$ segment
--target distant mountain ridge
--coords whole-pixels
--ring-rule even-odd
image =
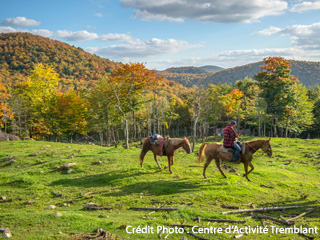
[[[211,73],[195,73],[197,68],[195,67],[188,67],[190,70],[191,68],[194,70],[188,72],[186,67],[182,67],[185,71],[185,73],[180,73],[167,71],[168,69],[158,73],[164,76],[171,80],[177,81],[185,86],[190,87],[193,85],[197,85],[202,84],[206,85],[210,84],[229,83],[234,83],[238,80],[242,80],[246,77],[253,78],[264,64],[261,60],[260,62],[252,63],[246,65],[234,67],[234,68],[223,69],[219,71]],[[316,85],[320,85],[320,62],[304,61],[288,60],[291,64],[291,74],[298,78],[303,85],[307,87],[312,87]],[[202,68],[199,69],[203,70]]]
[[[212,65],[208,65],[200,67],[202,69],[206,71],[207,72],[217,72],[223,70],[224,68]]]
[[[53,66],[55,71],[58,73],[61,79],[67,79],[79,86],[86,88],[94,85],[96,81],[100,79],[103,74],[110,73],[116,68],[122,64],[85,52],[84,50],[59,41],[27,33],[0,33],[0,70],[4,70],[13,74],[28,75],[33,68],[33,64],[41,63]],[[205,84],[233,83],[246,77],[252,78],[260,69],[263,64],[263,61],[226,69],[215,66],[189,67],[170,68],[163,71],[157,71],[158,74],[164,76],[169,80],[175,81],[165,83],[179,88],[179,83],[186,87],[190,87],[194,85]],[[311,87],[316,85],[320,85],[320,62],[302,61],[289,60],[292,65],[292,73],[302,83],[307,87]]]

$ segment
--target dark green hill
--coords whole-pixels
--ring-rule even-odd
[[[236,67],[232,68],[224,69],[220,71],[213,73],[190,74],[182,73],[175,73],[175,74],[164,71],[161,73],[165,76],[170,80],[176,81],[188,87],[194,85],[198,85],[199,83],[207,85],[209,84],[228,83],[234,83],[238,80],[242,80],[246,77],[253,78],[253,76],[257,74],[263,64],[262,60],[261,62],[258,62]],[[316,62],[300,61],[289,60],[292,65],[292,74],[299,79],[300,82],[307,87],[311,87],[316,85],[320,85],[320,62]]]
[[[199,67],[202,69],[206,71],[207,72],[217,72],[222,70],[225,69],[217,66],[210,65],[206,65],[206,66]]]
[[[171,73],[175,73],[192,74],[199,74],[206,73],[207,71],[203,69],[196,67],[188,66],[190,67],[174,67],[166,69],[165,71]]]
[[[87,86],[98,80],[101,75],[107,72],[111,72],[119,63],[104,59],[86,52],[83,49],[74,47],[62,42],[39,36],[28,33],[2,33],[0,36],[0,69],[4,69],[7,70],[13,74],[20,74],[24,75],[29,74],[33,68],[34,64],[39,63],[47,64],[53,66],[55,70],[59,74],[61,78],[75,80],[83,86]]]

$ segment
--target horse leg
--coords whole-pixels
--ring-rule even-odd
[[[157,156],[154,152],[154,158],[157,164],[159,169],[162,169],[158,161]]]
[[[246,161],[244,161],[244,165],[245,173],[244,175],[248,181],[252,181],[248,178],[248,162]]]
[[[204,178],[208,178],[206,176],[206,170],[209,165],[211,162],[213,158],[207,158],[206,162],[204,166],[203,173]]]
[[[216,158],[215,161],[217,167],[221,173],[225,178],[227,178],[221,167],[221,163],[220,158]]]
[[[170,163],[173,163],[173,160],[171,161],[172,156],[168,156],[168,163],[169,171],[172,175],[171,165],[173,165]]]
[[[250,168],[251,168],[247,174],[248,176],[254,169],[254,167],[252,163],[250,161],[249,164]]]
[[[147,152],[143,152],[143,150],[140,155],[140,164],[142,168],[143,166],[143,164],[145,156]]]

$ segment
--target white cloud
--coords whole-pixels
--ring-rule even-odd
[[[49,37],[53,36],[54,33],[46,29],[35,29],[37,30],[32,30],[32,33],[38,35],[45,37]]]
[[[283,0],[241,0],[243,1],[235,0],[203,0],[199,1],[189,0],[120,0],[122,6],[136,9],[134,15],[134,16],[144,20],[149,20],[154,19],[162,21],[164,20],[173,21],[183,21],[183,19],[190,19],[205,22],[253,22],[265,16],[276,15],[283,13],[283,11],[287,9],[288,3]]]
[[[56,37],[69,41],[85,41],[99,38],[97,34],[95,33],[90,33],[86,31],[82,30],[83,31],[78,31],[74,32],[65,30],[58,30],[55,35]]]
[[[98,17],[103,17],[103,14],[101,13],[96,13],[95,16]]]
[[[311,10],[315,10],[320,9],[320,2],[318,1],[313,2],[309,1],[305,1],[305,2],[300,3],[293,6],[290,10],[292,12],[299,12],[299,13]]]
[[[40,25],[40,22],[37,21],[32,19],[28,19],[25,17],[16,17],[14,18],[8,18],[4,20],[1,24],[3,25],[14,26],[36,26]]]
[[[258,35],[262,35],[269,36],[277,33],[281,31],[282,29],[277,27],[271,26],[267,29],[265,29],[257,32]]]
[[[110,34],[103,35],[98,38],[102,41],[109,42],[131,42],[133,41],[132,37],[126,34],[114,34],[110,33]]]
[[[179,17],[179,18],[170,17],[162,14],[156,14],[147,12],[149,11],[143,10],[136,10],[134,14],[134,17],[146,21],[150,21],[154,20],[161,21],[178,22],[182,22],[184,21],[183,19]]]
[[[0,27],[0,33],[7,33],[14,32],[18,32],[20,31],[16,29],[11,27]]]
[[[105,47],[90,47],[86,49],[88,52],[99,55],[99,56],[104,57],[118,61],[123,61],[123,60],[127,61],[131,59],[144,59],[148,57],[154,57],[167,54],[175,53],[184,50],[192,48],[200,47],[200,45],[191,45],[185,41],[181,41],[173,39],[163,40],[155,38],[143,42],[139,40],[127,44],[119,45],[113,45]]]
[[[320,49],[320,41],[319,43],[320,35],[320,21],[319,23],[315,23],[310,25],[295,25],[287,27],[283,29],[277,28],[273,31],[269,29],[265,29],[257,33],[270,33],[265,35],[279,34],[282,35],[287,35],[291,36],[291,44],[295,46],[307,49],[307,48],[312,49]]]

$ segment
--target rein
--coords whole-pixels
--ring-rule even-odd
[[[252,147],[248,144],[250,143],[248,141],[247,144],[249,147],[250,148],[254,150],[256,152],[262,147],[256,148]],[[265,153],[263,150],[261,156],[265,154]]]

